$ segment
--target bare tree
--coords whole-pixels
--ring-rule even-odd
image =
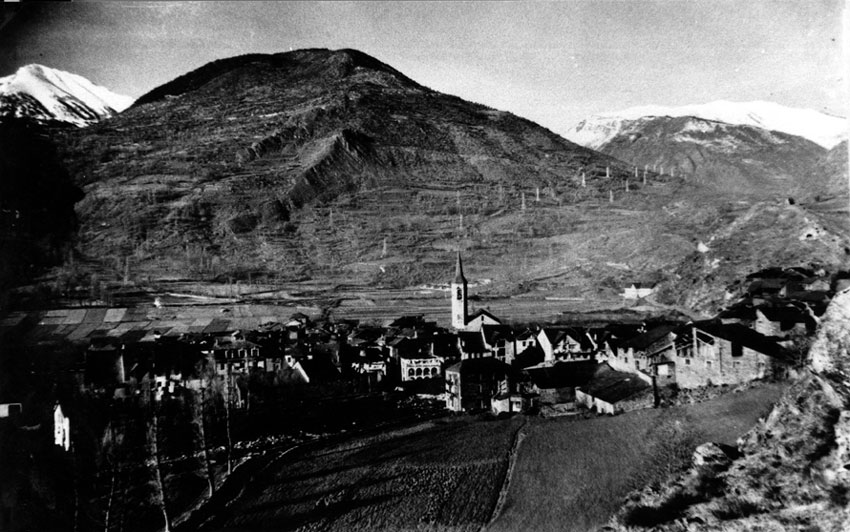
[[[209,494],[211,498],[215,490],[215,474],[209,452],[209,446],[206,434],[206,421],[205,417],[206,393],[206,388],[204,385],[200,391],[200,401],[192,401],[196,411],[193,416],[196,420],[198,434],[202,449],[202,454],[206,471]]]
[[[232,472],[232,446],[231,417],[231,405],[232,381],[229,369],[228,367],[225,376],[224,404],[225,410],[225,421],[227,444],[227,470],[229,476]]]
[[[171,524],[166,505],[166,498],[163,480],[158,439],[159,434],[158,425],[158,410],[157,405],[159,401],[153,400],[151,403],[151,419],[147,427],[146,433],[149,452],[148,464],[154,477],[156,504],[158,505],[163,517],[163,531],[170,532],[171,528]]]

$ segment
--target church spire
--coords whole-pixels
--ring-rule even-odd
[[[465,329],[468,318],[467,295],[467,282],[463,275],[462,262],[459,250],[458,250],[456,265],[456,275],[451,285],[452,309],[452,327],[459,330]]]
[[[457,252],[456,269],[456,273],[454,282],[459,284],[463,283],[464,284],[466,283],[466,279],[464,278],[462,265],[462,261],[461,256],[459,251]]]

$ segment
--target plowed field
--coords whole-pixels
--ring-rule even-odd
[[[427,423],[378,435],[358,437],[344,442],[296,450],[253,475],[227,507],[217,509],[203,530],[292,530],[307,531],[438,530],[477,531],[489,520],[502,486],[514,435],[524,422],[523,418],[497,421],[463,418]]]

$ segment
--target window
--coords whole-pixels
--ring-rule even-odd
[[[685,365],[689,365],[691,364],[691,360],[688,358],[684,359]]]
[[[458,287],[456,291],[456,298],[459,302],[460,301],[463,299],[462,288],[460,287]]]
[[[409,377],[413,377],[415,372],[415,371],[412,367],[410,370],[409,368],[408,375]]]
[[[712,361],[708,360],[705,361],[705,365],[707,368],[711,368],[712,366]]]

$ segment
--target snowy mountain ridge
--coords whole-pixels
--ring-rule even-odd
[[[568,139],[590,148],[597,149],[622,132],[634,121],[652,117],[676,117],[691,116],[703,119],[737,125],[749,125],[772,131],[777,131],[806,138],[828,149],[836,145],[847,137],[848,127],[847,119],[808,109],[793,108],[766,101],[740,102],[717,101],[709,103],[672,107],[656,105],[639,106],[616,112],[599,113],[582,121],[565,135]]]
[[[117,94],[101,86],[96,85],[82,76],[36,64],[31,64],[19,68],[15,74],[0,78],[0,116],[8,115],[31,118],[41,121],[56,121],[69,123],[81,127],[123,111],[133,103],[133,98]]]

